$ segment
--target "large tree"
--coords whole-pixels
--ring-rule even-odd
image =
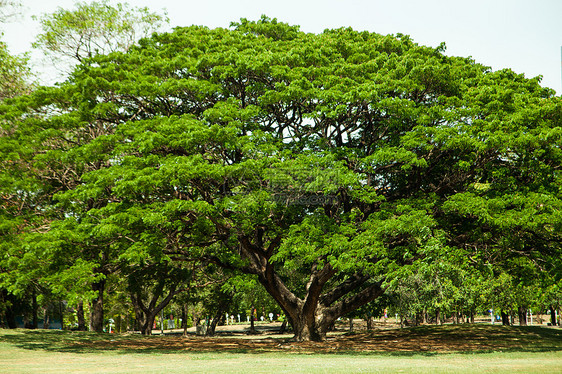
[[[88,245],[100,246],[103,240],[120,260],[146,256],[147,249],[159,248],[168,259],[210,261],[222,267],[254,275],[285,312],[298,340],[322,340],[333,321],[382,295],[389,282],[405,273],[405,269],[445,256],[467,257],[474,266],[520,256],[557,274],[545,260],[560,255],[560,145],[561,103],[550,90],[541,87],[538,79],[527,79],[508,70],[494,72],[470,59],[444,56],[443,49],[420,46],[404,35],[388,36],[348,29],[327,30],[319,35],[301,33],[299,29],[264,17],[255,23],[244,19],[230,29],[182,28],[144,40],[127,52],[100,56],[78,67],[69,81],[43,101],[43,107],[56,108],[64,96],[66,113],[39,121],[21,120],[50,139],[64,139],[68,161],[90,155],[97,167],[85,171],[77,184],[59,196],[67,225],[75,225]]]

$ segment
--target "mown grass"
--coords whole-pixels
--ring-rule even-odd
[[[215,372],[228,373],[397,373],[562,373],[562,333],[561,329],[533,326],[525,327],[477,326],[464,325],[459,326],[425,326],[416,328],[379,331],[371,333],[347,334],[324,343],[295,343],[280,339],[267,339],[262,342],[238,339],[165,336],[144,337],[137,335],[102,334],[49,330],[0,330],[0,373],[211,373]]]

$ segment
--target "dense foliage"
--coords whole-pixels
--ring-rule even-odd
[[[342,28],[315,35],[265,17],[255,23],[244,19],[225,30],[194,26],[154,35],[126,51],[100,55],[79,66],[65,83],[56,88],[44,88],[1,107],[2,125],[10,135],[3,138],[2,166],[23,165],[22,178],[33,180],[24,187],[13,185],[11,195],[23,202],[45,197],[31,208],[49,224],[46,228],[29,226],[23,245],[9,249],[11,258],[42,260],[38,277],[54,284],[91,284],[98,304],[109,274],[147,274],[141,269],[164,268],[159,274],[181,274],[181,266],[214,266],[255,277],[287,315],[298,340],[322,340],[333,321],[380,297],[387,290],[399,293],[405,281],[427,284],[426,298],[436,312],[453,310],[451,299],[475,309],[481,280],[509,273],[522,287],[539,284],[561,285],[561,166],[562,104],[552,91],[541,87],[538,79],[528,79],[509,70],[494,72],[468,58],[444,56],[443,47],[433,48],[418,45],[405,35],[388,36]],[[461,297],[453,292],[474,284]]]

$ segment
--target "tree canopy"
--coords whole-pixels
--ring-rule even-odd
[[[53,13],[45,14],[38,18],[43,32],[38,35],[34,47],[40,49],[57,64],[73,61],[82,62],[86,59],[98,54],[106,54],[117,51],[126,51],[141,38],[146,37],[160,29],[168,20],[166,15],[152,12],[147,8],[132,8],[126,3],[118,3],[114,6],[107,0],[89,2],[76,2],[75,9],[69,10],[60,7]]]
[[[4,0],[0,0],[0,22],[5,22],[9,19],[14,17],[14,16],[18,15],[18,8],[20,8],[22,4],[18,1]]]
[[[468,58],[445,56],[442,49],[417,45],[406,35],[386,36],[344,28],[309,35],[296,27],[265,17],[258,21],[241,20],[229,29],[193,26],[151,36],[124,51],[98,55],[78,66],[67,82],[56,88],[39,90],[1,108],[3,125],[12,129],[13,156],[24,153],[37,181],[49,181],[52,215],[47,234],[31,239],[51,258],[71,257],[73,263],[57,262],[62,266],[85,266],[103,277],[114,269],[147,263],[196,261],[255,276],[288,317],[298,340],[322,340],[334,320],[381,296],[387,288],[417,270],[450,266],[452,274],[457,267],[501,272],[550,275],[557,283],[560,279],[561,183],[562,102],[536,78],[528,79],[509,70],[493,71]]]

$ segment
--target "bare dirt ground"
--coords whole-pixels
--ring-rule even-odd
[[[258,335],[248,335],[248,325],[219,326],[215,337],[196,336],[194,327],[188,331],[187,336],[182,336],[182,330],[165,331],[165,335],[158,335],[142,339],[120,339],[79,343],[87,344],[89,348],[143,351],[162,350],[204,352],[222,351],[241,352],[278,352],[321,353],[348,352],[433,352],[437,353],[499,351],[552,351],[562,350],[562,330],[558,328],[551,328],[535,326],[521,327],[508,327],[488,324],[464,325],[447,325],[441,326],[429,325],[402,329],[392,324],[383,325],[379,323],[372,331],[367,331],[359,324],[355,332],[349,332],[340,327],[337,331],[329,333],[326,342],[295,342],[291,340],[292,334],[278,334],[279,323],[257,325]]]

